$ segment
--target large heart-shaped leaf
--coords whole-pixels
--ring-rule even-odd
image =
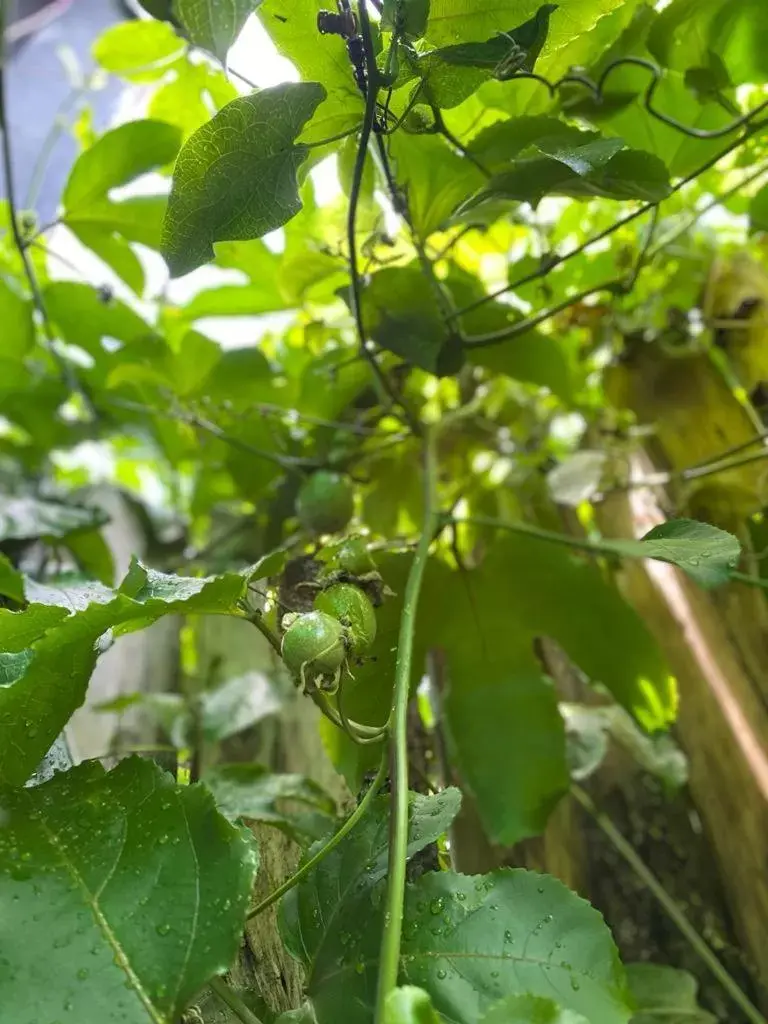
[[[326,95],[322,86],[312,82],[282,85],[233,100],[193,134],[183,148],[176,164],[163,233],[163,250],[174,277],[188,272],[214,258],[214,241],[255,239],[283,225],[301,210],[296,174],[310,150],[295,140]]]
[[[446,872],[426,872],[407,887],[402,941],[400,982],[428,991],[436,1009],[445,1019],[461,1024],[475,1024],[480,1014],[505,995],[533,995],[554,998],[564,1007],[583,1014],[594,1024],[622,1024],[629,1016],[624,997],[623,974],[613,942],[599,914],[557,880],[522,870],[502,870],[487,876],[469,877]],[[284,901],[281,927],[287,947],[307,968],[307,986],[319,1023],[369,1024],[375,997],[386,868],[388,818],[386,801],[379,800],[363,821]],[[409,852],[415,852],[447,827],[458,803],[445,792],[433,797],[412,797]]]
[[[117,1024],[124,1021],[163,1024],[177,1020],[185,1005],[212,976],[225,972],[237,953],[257,862],[253,842],[216,812],[211,796],[203,786],[177,787],[170,776],[148,761],[132,757],[107,774],[95,763],[81,765],[41,786],[13,791],[0,789],[0,944],[1,953],[0,1000],[5,1018],[18,1024],[71,1018],[81,1024]]]

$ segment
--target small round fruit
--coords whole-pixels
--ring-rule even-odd
[[[343,628],[339,620],[321,611],[313,611],[298,616],[285,633],[282,642],[282,657],[289,670],[305,684],[312,684],[319,680],[338,682],[339,671],[346,655]]]
[[[315,534],[335,533],[344,530],[353,515],[354,505],[354,491],[348,480],[339,474],[327,471],[318,471],[310,476],[302,485],[299,491],[296,503],[296,512],[303,526]]]
[[[368,550],[365,540],[360,537],[351,537],[342,543],[336,551],[332,560],[333,567],[356,576],[360,576],[376,570],[376,565]]]
[[[335,618],[344,626],[348,648],[352,654],[359,655],[366,651],[372,644],[376,636],[377,622],[373,605],[363,590],[353,584],[338,583],[319,593],[315,599],[314,604],[317,610]]]

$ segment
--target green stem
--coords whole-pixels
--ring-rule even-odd
[[[597,808],[589,795],[575,783],[571,789],[571,793],[584,810],[590,815],[616,849],[653,895],[699,957],[752,1024],[767,1024],[766,1019],[752,1003],[717,958],[674,900],[640,857],[634,848],[615,826],[609,817]]]
[[[219,977],[214,977],[209,982],[209,986],[212,990],[233,1012],[238,1019],[244,1024],[263,1024],[260,1020],[245,1004],[229,985]]]
[[[382,757],[380,765],[374,780],[357,807],[327,843],[315,854],[293,875],[248,913],[247,917],[248,921],[257,916],[267,909],[294,887],[348,835],[365,814],[385,778],[387,766],[386,752]]]
[[[406,585],[399,632],[391,723],[392,804],[391,809],[387,893],[381,949],[375,1022],[384,1024],[386,1001],[398,979],[405,886],[408,834],[408,773],[407,718],[418,602],[435,524],[436,476],[433,428],[426,428],[424,440],[424,519],[421,534]]]
[[[56,339],[48,315],[45,303],[27,248],[27,244],[20,231],[12,163],[10,136],[8,124],[5,82],[6,55],[3,43],[5,28],[5,0],[0,0],[0,135],[2,143],[2,162],[5,179],[9,221],[12,235],[26,277],[33,303],[39,314],[47,347],[65,385],[71,392],[80,394],[86,406],[95,418],[95,413],[89,396],[81,386],[71,364],[60,356],[56,349]]]

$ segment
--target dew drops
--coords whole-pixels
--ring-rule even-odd
[[[446,970],[441,968],[436,972],[437,974],[437,978],[440,980],[444,980],[447,976],[447,972]]]
[[[156,931],[158,935],[162,936],[166,936],[170,933],[171,929],[170,924],[166,923],[161,923],[156,926]]]
[[[580,987],[580,983],[576,977],[571,977],[570,982],[571,987],[573,991],[579,991]]]
[[[510,930],[506,930],[504,934],[504,941],[508,944],[514,944],[514,938]]]
[[[539,894],[544,894],[545,890],[544,886],[539,886],[538,885],[537,890]]]
[[[444,901],[442,897],[437,897],[432,900],[429,905],[429,909],[431,914],[435,916],[441,914],[444,908]]]
[[[84,981],[88,978],[89,974],[89,969],[84,967],[78,970],[76,976],[79,981]]]
[[[365,964],[362,960],[358,960],[355,964],[354,970],[358,975],[362,975],[365,970]]]

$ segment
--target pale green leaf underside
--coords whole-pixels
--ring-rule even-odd
[[[137,758],[123,762],[107,776],[98,764],[84,764],[38,788],[0,792],[0,906],[0,948],[3,952],[0,989],[3,1018],[16,1024],[71,1019],[81,1024],[170,1024],[209,977],[224,971],[236,955],[257,862],[252,844],[216,812],[210,794],[201,786],[178,788],[170,776],[151,763]]]
[[[173,12],[189,37],[190,41],[214,54],[222,63],[226,62],[227,53],[238,37],[248,17],[260,4],[261,0],[174,0],[172,7]]]
[[[309,149],[294,141],[325,96],[325,90],[317,83],[284,84],[234,100],[219,111],[212,120],[196,131],[184,146],[177,161],[163,232],[163,251],[173,275],[183,275],[214,258],[213,242],[256,239],[288,222],[301,209],[296,174]]]

